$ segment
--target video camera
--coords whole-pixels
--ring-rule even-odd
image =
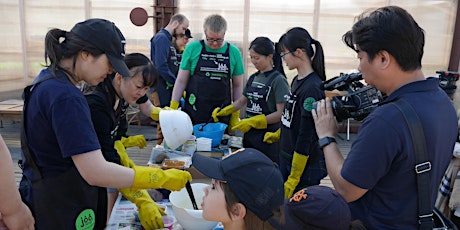
[[[460,74],[459,72],[447,71],[436,71],[436,72],[439,76],[439,83],[440,89],[441,87],[452,100],[453,95],[455,92],[457,87],[455,82],[458,81]]]
[[[384,99],[381,92],[375,88],[370,86],[364,86],[359,80],[363,79],[362,75],[359,71],[358,73],[352,73],[348,74],[340,73],[340,75],[326,81],[322,85],[323,90],[332,90],[347,91],[348,94],[341,96],[333,96],[331,102],[333,111],[338,122],[349,118],[353,118],[358,121],[363,119],[373,111],[378,105]],[[312,107],[316,110],[317,102],[315,102]]]

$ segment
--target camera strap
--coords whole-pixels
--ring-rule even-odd
[[[425,138],[423,130],[419,117],[411,105],[403,99],[399,99],[392,103],[402,112],[410,131],[415,155],[415,170],[417,178],[418,202],[419,229],[424,230],[433,229],[433,212],[430,191],[430,179],[431,163],[428,159],[428,157]]]

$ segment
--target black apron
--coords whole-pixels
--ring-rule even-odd
[[[177,77],[178,71],[179,71],[180,61],[178,57],[178,54],[174,46],[171,45],[168,59],[168,67],[171,72]]]
[[[271,90],[271,85],[274,80],[279,74],[277,71],[273,71],[268,77],[269,79],[265,85],[260,85],[257,87],[253,87],[252,85],[255,75],[249,78],[246,88],[246,92],[248,100],[246,108],[246,116],[247,118],[262,114],[267,115],[271,113],[269,110],[267,102],[268,100],[268,96]],[[270,158],[274,162],[279,163],[279,142],[277,142],[270,144],[263,142],[264,136],[266,132],[275,132],[280,126],[280,122],[275,123],[267,125],[267,129],[255,129],[253,128],[244,134],[243,143],[244,148],[254,148],[260,151]]]
[[[127,110],[129,105],[124,99],[120,99],[117,108],[114,110],[115,101],[116,93],[114,88],[109,77],[108,77],[94,89],[83,92],[86,97],[96,96],[100,98],[106,102],[106,109],[109,113],[112,121],[112,127],[110,132],[111,138],[114,142],[117,140],[121,140],[122,137],[127,137],[127,132],[128,126],[126,118]],[[112,162],[121,165],[121,163],[119,155],[102,151],[103,155],[106,161]]]
[[[75,166],[72,167],[58,176],[51,178],[43,178],[39,169],[33,159],[27,144],[25,117],[27,113],[27,105],[32,91],[32,87],[50,78],[48,77],[31,86],[26,87],[23,94],[24,104],[21,132],[21,147],[26,161],[20,163],[21,168],[29,168],[33,171],[31,179],[23,175],[19,188],[22,200],[29,206],[35,219],[35,229],[39,230],[60,229],[78,230],[99,229],[104,229],[106,224],[107,210],[107,196],[105,188],[98,187],[89,185],[81,176]]]
[[[200,56],[193,76],[190,77],[186,91],[187,93],[184,105],[184,110],[190,117],[194,125],[207,122],[211,117],[212,111],[217,107],[224,107],[231,104],[230,65],[229,53],[230,45],[228,43],[225,53],[215,53],[206,51],[203,39],[201,42],[202,48]],[[219,118],[220,122],[228,123],[229,119],[229,115],[224,119]]]

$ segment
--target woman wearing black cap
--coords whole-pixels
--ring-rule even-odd
[[[126,118],[126,113],[129,105],[138,104],[141,111],[147,116],[151,116],[152,119],[159,121],[159,108],[154,107],[146,95],[150,88],[156,86],[158,78],[158,72],[148,57],[140,53],[132,53],[125,56],[124,60],[131,73],[130,76],[123,76],[118,73],[112,73],[102,82],[95,87],[88,88],[84,93],[90,108],[92,121],[101,146],[101,150],[106,160],[113,163],[121,164],[120,158],[114,145],[115,141],[120,140],[124,147],[135,147],[144,148],[146,145],[146,141],[143,135],[127,136],[128,124]],[[129,191],[125,189],[119,190],[123,195],[138,206],[139,216],[141,223],[145,229],[155,229],[155,224],[151,222],[156,214],[161,219],[161,214],[158,207],[145,190],[137,190]],[[110,215],[118,195],[119,191],[117,188],[107,188],[108,212],[107,219],[110,219]],[[134,192],[138,196],[132,196]],[[124,151],[123,147],[120,151]]]
[[[37,229],[103,229],[106,222],[106,187],[127,188],[153,188],[164,187],[171,190],[179,190],[192,178],[188,172],[177,170],[161,171],[146,167],[134,166],[130,168],[107,162],[102,155],[97,137],[92,124],[89,108],[84,96],[77,87],[78,83],[83,81],[91,85],[96,85],[104,80],[107,75],[115,71],[124,76],[132,75],[123,60],[125,41],[123,35],[112,22],[102,19],[89,19],[75,25],[69,32],[54,28],[48,32],[45,39],[45,56],[49,62],[48,66],[41,71],[34,84],[24,89],[24,106],[21,138],[23,154],[22,160],[23,176],[20,186],[21,196],[31,209],[35,219]],[[158,181],[152,182],[147,178],[158,177]],[[160,216],[159,227],[163,224]]]

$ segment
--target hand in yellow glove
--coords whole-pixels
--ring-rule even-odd
[[[263,142],[270,144],[274,143],[279,141],[280,137],[281,128],[280,130],[280,127],[277,131],[273,132],[266,132],[264,136]]]
[[[119,189],[123,196],[136,205],[138,209],[139,217],[143,229],[148,230],[161,229],[165,226],[161,217],[167,214],[160,208],[157,205],[151,198],[147,191],[144,189],[136,190],[138,189],[125,188],[121,188],[123,189]]]
[[[134,136],[129,136],[128,138],[122,137],[121,140],[122,144],[127,148],[130,147],[137,146],[142,149],[143,148],[146,146],[146,140],[144,136],[145,135],[136,135]]]
[[[236,111],[231,114],[228,126],[228,130],[230,131],[233,130],[233,127],[238,124],[240,116],[240,110],[238,110]]]
[[[121,163],[123,166],[131,168],[135,166],[134,162],[130,159],[128,155],[124,146],[120,140],[116,140],[114,144],[114,148],[116,149],[121,161]]]
[[[299,182],[307,163],[309,156],[302,155],[296,152],[295,151],[293,157],[292,161],[292,165],[290,174],[287,180],[284,184],[285,198],[290,198],[292,195]]]
[[[153,120],[158,121],[159,121],[159,115],[162,109],[163,110],[174,110],[171,108],[166,106],[162,108],[158,107],[154,107],[150,112],[150,116]]]
[[[241,120],[239,123],[234,126],[233,127],[231,131],[239,130],[244,133],[248,132],[251,128],[260,129],[266,129],[267,127],[267,120],[265,115],[264,114],[260,114],[252,117]]]
[[[231,115],[234,111],[235,113],[235,107],[231,104],[222,109],[219,107],[215,108],[212,113],[212,117],[215,123],[219,121],[218,117],[221,116],[226,116]]]
[[[169,107],[174,110],[177,110],[179,107],[179,102],[174,100],[171,100],[170,105]]]
[[[132,187],[140,189],[156,188],[164,188],[168,190],[174,191],[178,191],[185,187],[186,183],[192,180],[191,174],[186,171],[175,169],[161,170],[163,169],[141,166],[134,166],[133,168],[135,171],[134,181]]]

